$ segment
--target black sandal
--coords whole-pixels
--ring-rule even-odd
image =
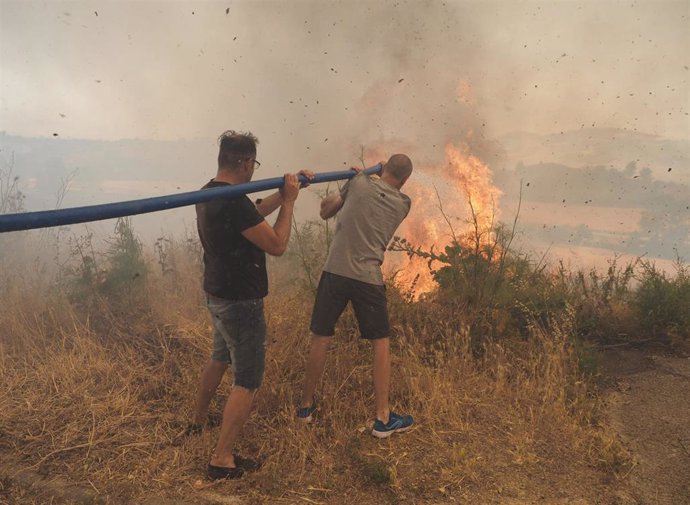
[[[217,466],[208,464],[207,470],[207,474],[210,480],[227,480],[240,478],[244,473],[244,469],[239,467],[230,468],[226,467]]]
[[[262,463],[258,461],[249,458],[245,458],[238,455],[233,455],[236,467],[230,468],[208,464],[207,473],[210,480],[226,480],[240,478],[246,472],[256,471],[261,467]]]
[[[235,463],[238,468],[242,468],[244,471],[249,472],[258,470],[262,466],[262,462],[248,458],[245,458],[235,454],[234,457]]]

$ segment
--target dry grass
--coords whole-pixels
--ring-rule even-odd
[[[295,287],[271,294],[266,303],[270,340],[265,382],[241,441],[240,452],[265,458],[263,469],[239,481],[213,484],[204,489],[220,494],[241,496],[249,503],[438,503],[464,498],[474,502],[572,495],[590,497],[598,475],[591,467],[613,476],[627,465],[624,452],[597,418],[598,404],[578,370],[567,313],[547,333],[536,325],[524,336],[486,344],[481,356],[474,356],[462,314],[432,300],[413,302],[392,296],[391,311],[398,335],[394,342],[392,402],[397,410],[414,414],[418,425],[409,433],[380,441],[368,435],[373,409],[369,344],[359,340],[351,314],[340,323],[320,392],[319,420],[309,427],[297,423],[293,416],[308,344],[307,328],[312,299]],[[184,440],[177,437],[189,417],[198,376],[209,352],[210,328],[194,268],[171,275],[149,275],[138,296],[121,303],[95,295],[86,303],[70,302],[65,293],[24,280],[2,291],[0,366],[0,455],[4,466],[64,478],[100,493],[133,502],[150,495],[184,498],[200,503],[209,498],[196,489],[217,436],[215,429]],[[230,382],[226,379],[211,409],[219,413]]]

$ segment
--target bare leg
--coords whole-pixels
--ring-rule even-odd
[[[223,420],[217,445],[210,461],[211,465],[232,468],[236,466],[232,450],[234,444],[239,434],[251,411],[255,390],[250,390],[240,386],[233,386],[225,406],[223,414]]]
[[[373,377],[377,418],[385,423],[389,421],[389,394],[391,369],[390,356],[390,338],[384,338],[372,340],[374,354],[373,363]]]
[[[307,360],[303,390],[300,406],[304,408],[313,406],[314,395],[318,382],[322,375],[324,370],[327,353],[331,338],[312,334],[311,346],[309,355]]]
[[[228,364],[220,361],[210,360],[206,365],[202,373],[199,386],[196,397],[196,404],[192,423],[203,426],[206,422],[210,403],[228,367]]]

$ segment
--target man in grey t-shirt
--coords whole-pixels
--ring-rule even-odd
[[[362,337],[372,341],[374,354],[373,377],[376,406],[376,418],[372,432],[375,437],[384,438],[396,432],[406,431],[414,424],[410,415],[399,415],[389,409],[390,359],[390,334],[385,287],[381,270],[385,251],[396,229],[408,214],[412,202],[400,190],[411,174],[413,169],[411,160],[405,154],[394,154],[383,166],[380,177],[358,173],[339,192],[322,199],[320,216],[324,220],[338,214],[335,233],[319,284],[310,327],[312,336],[310,353],[307,362],[302,398],[297,413],[298,419],[309,423],[315,410],[314,394],[325,365],[326,353],[337,322],[348,302],[352,303]]]

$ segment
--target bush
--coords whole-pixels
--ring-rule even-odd
[[[108,266],[103,287],[105,294],[131,299],[134,295],[136,290],[141,291],[147,272],[147,266],[143,254],[142,246],[133,229],[130,218],[119,218],[116,223],[114,236],[108,240],[108,249],[106,253],[108,261]]]
[[[88,313],[102,307],[104,298],[113,304],[131,307],[142,305],[147,298],[147,282],[148,268],[143,252],[142,244],[136,235],[129,218],[119,218],[116,223],[114,234],[106,240],[107,247],[105,253],[99,253],[94,244],[94,234],[89,230],[83,235],[70,237],[68,241],[69,249],[69,258],[58,265],[59,272],[57,286],[58,290],[64,289],[70,300]]]
[[[601,342],[609,342],[627,338],[636,333],[639,323],[635,314],[631,307],[631,298],[633,294],[632,283],[634,276],[637,261],[621,266],[618,257],[614,257],[609,263],[606,273],[601,273],[594,268],[587,272],[581,270],[574,273],[567,272],[561,263],[559,270],[559,276],[567,287],[568,295],[575,309],[577,334],[586,339]]]
[[[639,317],[641,328],[652,338],[668,339],[677,336],[684,339],[690,338],[690,277],[688,267],[679,260],[676,265],[676,277],[671,279],[651,262],[642,262],[642,271],[639,277],[640,284],[633,297],[633,305]]]
[[[496,225],[488,232],[481,233],[471,232],[458,236],[439,255],[432,250],[426,251],[399,237],[395,237],[389,249],[396,251],[403,251],[410,257],[417,256],[425,259],[438,287],[435,297],[442,303],[452,305],[463,312],[469,323],[474,351],[480,350],[486,340],[527,334],[531,323],[535,322],[547,326],[553,315],[564,310],[569,302],[567,289],[554,280],[541,263],[534,263],[528,256],[514,252],[509,248],[514,234],[501,225]]]

